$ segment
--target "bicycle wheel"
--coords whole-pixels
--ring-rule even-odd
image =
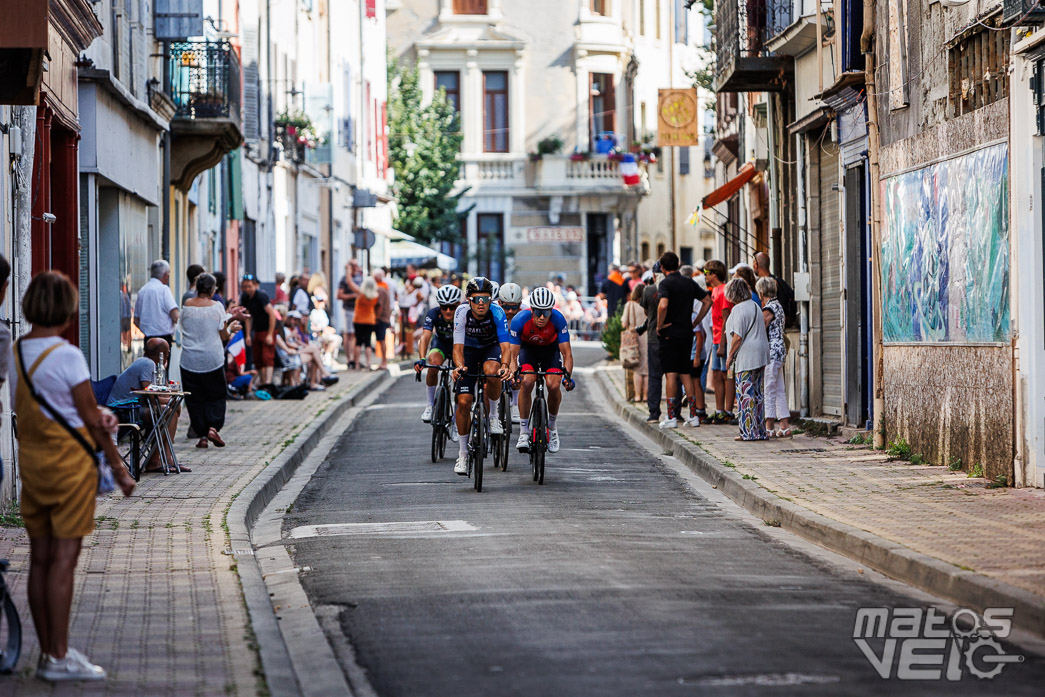
[[[12,674],[20,656],[22,638],[21,629],[21,624],[17,609],[1,576],[0,579],[0,601],[3,605],[0,609],[0,674]]]
[[[431,453],[431,461],[436,464],[441,458],[441,448],[442,440],[445,436],[445,426],[443,420],[445,408],[441,402],[446,398],[441,389],[437,390],[435,402],[433,407]]]
[[[538,481],[539,476],[538,457],[543,451],[546,446],[544,442],[545,427],[543,420],[543,411],[541,408],[542,404],[539,399],[531,410],[529,454],[533,477],[533,481]]]
[[[474,454],[473,458],[474,466],[474,487],[477,492],[481,492],[482,488],[483,466],[486,446],[485,441],[485,409],[480,395],[476,400],[476,406],[473,411],[471,436],[474,440]]]
[[[543,485],[544,481],[545,465],[545,452],[542,447],[535,455],[536,460],[535,465],[536,479],[539,485]]]
[[[512,433],[511,400],[503,391],[501,398],[500,414],[502,425],[503,434],[501,442],[501,446],[502,450],[501,455],[500,466],[502,471],[507,471],[508,459],[510,451]]]

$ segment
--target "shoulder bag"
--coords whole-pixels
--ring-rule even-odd
[[[116,487],[111,468],[102,451],[94,449],[79,431],[75,428],[37,392],[31,381],[25,366],[22,350],[21,340],[17,344],[19,369],[29,391],[34,400],[49,414],[54,421],[62,426],[88,453],[98,470],[98,482],[97,495],[104,495],[114,491]]]

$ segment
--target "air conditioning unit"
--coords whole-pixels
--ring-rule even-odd
[[[1045,21],[1045,9],[1040,0],[1004,0],[1001,20],[1003,25],[1010,26],[1033,24],[1039,24]]]

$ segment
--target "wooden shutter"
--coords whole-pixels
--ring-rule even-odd
[[[243,68],[243,113],[244,135],[245,140],[249,142],[256,142],[260,139],[259,96],[260,91],[258,62],[259,58],[259,30],[255,27],[246,27],[243,33],[243,41],[241,49]]]
[[[841,284],[842,255],[838,193],[835,189],[838,183],[838,147],[825,136],[820,148],[819,166],[821,285],[822,365],[822,411],[827,415],[842,416],[842,346],[843,342]]]
[[[203,0],[155,0],[155,36],[156,40],[171,39],[184,39],[203,35]]]

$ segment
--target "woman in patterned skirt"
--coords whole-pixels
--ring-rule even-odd
[[[735,278],[728,283],[724,291],[727,299],[734,304],[726,323],[725,330],[730,342],[726,368],[734,373],[737,393],[738,417],[740,433],[735,440],[764,440],[768,438],[764,416],[765,407],[763,387],[765,366],[769,363],[770,349],[765,323],[760,307],[752,299],[751,289],[743,279]]]

